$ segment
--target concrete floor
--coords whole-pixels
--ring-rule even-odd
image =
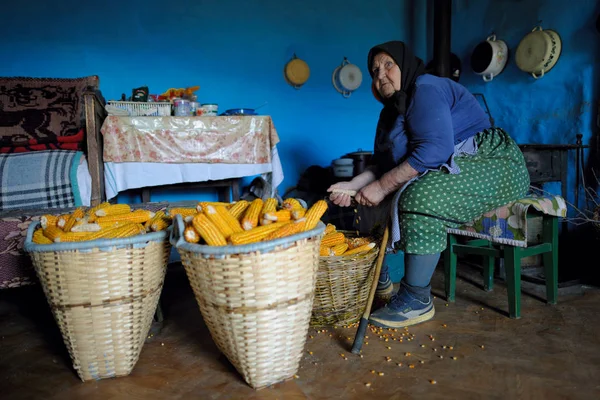
[[[448,304],[438,296],[435,301],[436,316],[433,320],[407,330],[370,332],[361,358],[348,352],[354,337],[355,328],[328,329],[320,333],[314,328],[310,329],[304,357],[296,379],[257,391],[250,388],[216,348],[204,324],[183,270],[177,267],[169,271],[163,294],[163,306],[166,318],[163,330],[146,343],[136,366],[129,377],[82,383],[73,371],[69,357],[40,288],[34,287],[0,291],[0,399],[185,399],[350,399],[354,398],[403,399],[600,399],[600,289],[577,286],[560,290],[559,305],[549,306],[539,300],[544,288],[524,284],[521,320],[510,320],[506,315],[507,306],[504,286],[499,281],[493,294],[481,291],[479,275],[463,265],[459,270],[456,304]],[[438,269],[433,281],[434,292],[441,297],[444,278]]]

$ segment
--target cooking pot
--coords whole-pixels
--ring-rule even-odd
[[[562,42],[558,33],[552,30],[544,30],[539,26],[537,26],[521,40],[517,48],[515,56],[518,68],[525,72],[529,73],[536,79],[541,78],[555,66],[561,53],[562,47]]]
[[[359,67],[350,63],[345,57],[342,64],[333,71],[332,78],[332,83],[335,89],[345,97],[349,97],[351,93],[361,85],[362,81],[362,73]]]
[[[488,82],[492,80],[503,71],[507,63],[508,55],[508,45],[502,40],[498,40],[495,35],[491,35],[486,40],[479,43],[475,48],[471,56],[471,67],[476,74],[482,76],[483,81]]]
[[[342,158],[349,158],[353,160],[354,164],[353,175],[356,176],[364,172],[366,168],[369,164],[373,156],[373,152],[369,151],[362,151],[362,149],[358,149],[358,151],[346,154]]]

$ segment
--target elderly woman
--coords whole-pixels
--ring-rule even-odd
[[[342,206],[349,206],[352,199],[347,193],[338,189],[358,191],[354,199],[362,206],[384,214],[383,223],[389,223],[391,233],[387,251],[403,250],[405,273],[399,289],[386,306],[371,314],[371,324],[394,329],[430,320],[434,315],[430,281],[441,254],[447,245],[447,229],[473,220],[480,215],[525,195],[529,187],[529,178],[523,155],[511,137],[502,128],[492,128],[488,118],[476,99],[466,88],[450,79],[437,77],[425,73],[422,60],[414,56],[402,42],[392,41],[373,47],[368,54],[368,65],[372,80],[373,93],[383,104],[376,130],[373,163],[368,170],[349,181],[335,184],[328,189],[332,203]],[[378,294],[391,294],[393,287],[385,265],[379,279]]]

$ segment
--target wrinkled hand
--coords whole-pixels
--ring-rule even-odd
[[[377,180],[366,186],[359,191],[355,197],[355,199],[358,203],[362,205],[371,207],[376,206],[386,197],[387,193],[383,189],[381,184],[379,180]]]
[[[329,197],[332,202],[337,205],[343,207],[349,207],[352,202],[352,198],[350,195],[343,193],[332,193],[334,189],[351,190],[357,191],[361,188],[356,186],[358,185],[351,181],[347,182],[340,182],[332,185],[326,190],[331,193]]]

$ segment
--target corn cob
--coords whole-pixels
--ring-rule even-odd
[[[320,256],[324,256],[326,257],[331,255],[331,248],[326,246],[321,246],[320,249]]]
[[[345,235],[341,232],[335,232],[324,235],[324,236],[321,242],[321,245],[332,247],[336,245],[344,243],[345,239]]]
[[[306,231],[310,230],[315,228],[328,207],[327,203],[323,200],[319,200],[314,203],[306,213],[305,215],[306,223],[304,229]]]
[[[168,213],[171,218],[173,218],[178,214],[182,216],[182,218],[184,218],[188,216],[193,216],[197,213],[197,209],[195,208],[173,208],[168,210]]]
[[[209,205],[216,206],[222,206],[226,207],[226,208],[231,206],[231,203],[219,202],[200,202],[196,205],[196,209],[198,213],[200,213],[204,212],[203,206]]]
[[[324,233],[326,235],[333,232],[336,232],[336,228],[334,224],[328,223],[326,226]]]
[[[165,216],[165,212],[162,210],[158,210],[153,217],[144,223],[144,227],[145,227],[147,231],[149,231],[151,227],[152,223],[153,223],[158,219]]]
[[[111,220],[103,221],[99,219],[94,224],[98,225],[101,229],[102,230],[115,228],[120,227],[134,223],[133,221],[121,220],[123,221],[113,221]],[[104,218],[106,217],[101,217]]]
[[[47,214],[49,215],[44,215],[40,217],[40,223],[42,228],[44,229],[51,225],[56,226],[58,220],[58,216]]]
[[[32,237],[32,239],[33,243],[40,244],[51,244],[54,242],[45,236],[42,229],[37,229],[34,233]]]
[[[267,236],[266,240],[271,240],[288,236],[301,232],[305,229],[306,219],[303,219],[283,224],[286,224],[280,228],[268,236]]]
[[[282,205],[282,209],[287,209],[291,211],[293,210],[297,210],[303,208],[301,204],[297,199],[293,198],[289,198],[285,199]]]
[[[243,214],[250,204],[247,200],[240,200],[232,205],[228,210],[229,213],[235,218],[239,220],[240,220]]]
[[[83,224],[74,226],[71,230],[71,232],[96,232],[101,230],[101,226],[97,223],[85,223]]]
[[[86,213],[88,217],[89,222],[94,222],[96,217],[96,216],[95,212],[100,209],[105,208],[111,205],[109,202],[102,202],[96,206],[89,209]]]
[[[215,246],[223,246],[227,245],[226,239],[221,232],[208,218],[204,213],[198,213],[193,219],[192,224],[194,228],[200,235],[205,241],[208,245]]]
[[[263,206],[261,211],[261,215],[263,216],[267,213],[271,213],[276,211],[278,203],[277,199],[273,198],[269,198],[264,201]]]
[[[229,239],[233,245],[239,245],[258,242],[262,240],[269,235],[288,223],[279,223],[273,223],[269,225],[256,227],[256,228],[238,233],[232,234]]]
[[[65,232],[59,228],[53,225],[49,226],[45,229],[43,231],[44,236],[45,236],[49,239],[54,242],[58,237],[65,234]]]
[[[93,233],[87,232],[66,232],[55,239],[54,242],[56,243],[75,242],[86,241],[90,240],[88,238]]]
[[[249,230],[256,227],[258,224],[259,215],[262,209],[263,203],[262,199],[258,198],[252,201],[252,202],[245,212],[242,221],[242,226],[244,230]]]
[[[343,254],[348,248],[348,244],[346,243],[342,243],[331,247],[331,252],[333,256],[339,256]]]
[[[185,228],[184,233],[184,237],[187,242],[194,243],[199,243],[200,239],[200,237],[198,233],[193,227],[194,226],[189,226]]]
[[[112,215],[97,218],[97,221],[99,224],[111,222],[124,222],[126,221],[134,223],[142,223],[146,222],[152,218],[155,214],[153,212],[146,210],[139,209],[129,213]]]
[[[111,216],[113,215],[126,214],[131,212],[131,207],[127,204],[112,204],[108,206],[95,211],[95,215],[99,217]]]
[[[344,251],[343,256],[349,255],[353,255],[367,251],[371,250],[374,246],[375,248],[375,243],[370,243],[366,244],[345,252]]]
[[[219,230],[223,235],[225,239],[228,239],[231,234],[234,233],[233,229],[223,218],[217,211],[215,207],[211,205],[203,205],[203,212],[208,218]]]
[[[240,232],[244,231],[239,221],[230,214],[226,207],[217,205],[213,207],[217,213],[227,224],[231,229],[233,233]],[[209,208],[213,206],[209,206]]]
[[[267,219],[263,219],[260,221],[260,225],[263,226],[271,224],[276,221]]]
[[[66,215],[61,215],[58,217],[56,225],[57,227],[62,229],[63,228],[70,217],[70,214],[64,214]]]
[[[347,237],[346,242],[348,245],[348,249],[351,250],[353,249],[364,245],[370,243],[370,239],[368,238],[348,238]]]
[[[295,209],[291,211],[291,218],[295,220],[297,220],[305,217],[306,211],[308,211],[304,208],[299,208],[301,209]]]
[[[73,227],[78,220],[83,218],[85,214],[83,208],[77,208],[70,216],[67,220],[63,228],[64,232],[70,232]]]
[[[169,227],[172,221],[171,218],[170,218],[165,215],[162,216],[154,220],[151,225],[150,228],[153,232],[163,231]]]
[[[278,210],[280,211],[271,212],[264,214],[264,219],[270,220],[272,221],[285,222],[290,221],[291,217],[291,214],[289,210]]]

